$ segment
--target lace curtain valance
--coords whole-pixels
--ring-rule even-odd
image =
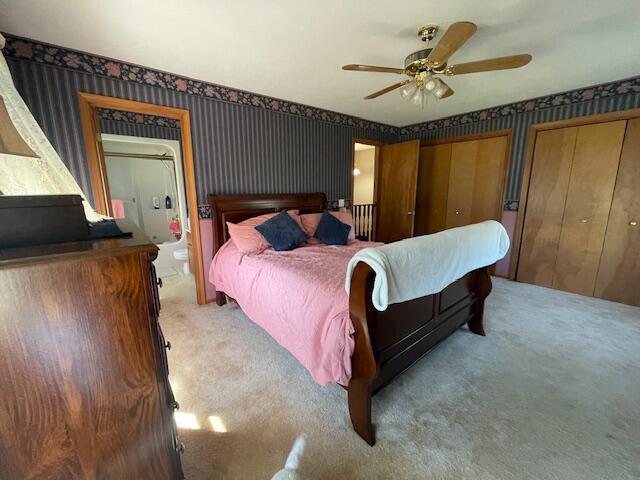
[[[82,196],[86,216],[89,221],[97,221],[102,218],[88,203],[81,189],[52,146],[37,123],[16,89],[14,84],[4,56],[0,54],[0,95],[4,102],[7,111],[15,127],[27,144],[39,158],[26,157],[14,155],[0,154],[0,191],[5,195],[67,194],[78,194]],[[0,49],[4,47],[5,39],[0,34]]]

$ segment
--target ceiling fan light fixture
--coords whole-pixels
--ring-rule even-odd
[[[411,98],[415,93],[418,89],[416,82],[412,80],[401,87],[399,91],[402,98]]]
[[[427,93],[423,88],[416,88],[416,92],[412,95],[411,100],[415,105],[423,107],[426,105]]]
[[[443,98],[447,92],[448,91],[448,87],[442,82],[438,79],[435,80],[436,85],[432,92],[435,97],[439,99]]]
[[[424,87],[426,91],[431,92],[435,90],[438,86],[439,84],[439,80],[438,80],[428,73],[424,81]]]

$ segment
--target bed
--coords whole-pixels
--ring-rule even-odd
[[[316,382],[323,384],[335,381],[347,389],[350,418],[355,432],[370,445],[375,445],[375,433],[371,418],[372,397],[439,343],[460,327],[466,324],[471,332],[484,336],[483,319],[484,302],[491,290],[491,282],[487,267],[473,270],[438,293],[391,305],[383,312],[373,308],[371,297],[375,273],[366,263],[358,263],[352,273],[349,295],[344,290],[344,277],[349,259],[358,249],[373,245],[369,242],[354,242],[346,247],[307,246],[288,252],[267,251],[255,257],[241,255],[229,240],[226,222],[236,223],[261,214],[297,209],[301,214],[322,212],[326,207],[326,196],[322,193],[305,194],[209,196],[212,216],[214,261],[211,267],[211,278],[216,288],[216,301],[219,306],[225,305],[228,297],[235,300],[252,321],[260,325],[297,358],[309,371]]]

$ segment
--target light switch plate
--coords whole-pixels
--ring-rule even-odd
[[[338,207],[340,208],[344,208],[345,206],[345,199],[339,199],[338,202]]]

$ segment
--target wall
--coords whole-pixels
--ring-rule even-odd
[[[395,141],[396,128],[341,114],[182,77],[106,58],[6,35],[7,43],[4,51],[17,88],[45,133],[91,201],[92,197],[78,110],[77,93],[81,91],[186,109],[190,110],[198,202],[204,205],[207,194],[270,193],[324,191],[330,199],[351,198],[351,160],[352,138],[356,137],[391,142]]]
[[[640,108],[640,76],[633,78],[561,93],[441,119],[435,121],[412,125],[399,129],[399,141],[414,139],[438,139],[503,129],[512,129],[512,145],[505,201],[505,210],[517,210],[522,180],[529,127],[533,124],[567,119],[582,116],[636,108]]]
[[[354,168],[358,168],[361,173],[354,178],[353,204],[369,204],[374,203],[374,188],[375,162],[376,151],[374,147],[370,149],[357,151],[354,152]]]
[[[17,88],[51,142],[91,201],[91,192],[78,113],[77,92],[82,91],[187,109],[191,112],[192,132],[198,201],[204,205],[207,194],[324,191],[330,199],[351,198],[352,178],[352,137],[377,140],[389,143],[416,138],[429,139],[450,137],[507,128],[513,128],[513,141],[503,221],[511,232],[520,192],[528,128],[530,124],[640,107],[640,77],[633,78],[519,102],[400,128],[368,121],[346,115],[178,76],[115,60],[27,40],[6,34],[7,42],[4,51]],[[202,222],[203,250],[210,247],[205,241],[209,226]],[[200,217],[208,217],[208,207],[199,208]],[[211,254],[205,251],[203,260],[207,269]]]

